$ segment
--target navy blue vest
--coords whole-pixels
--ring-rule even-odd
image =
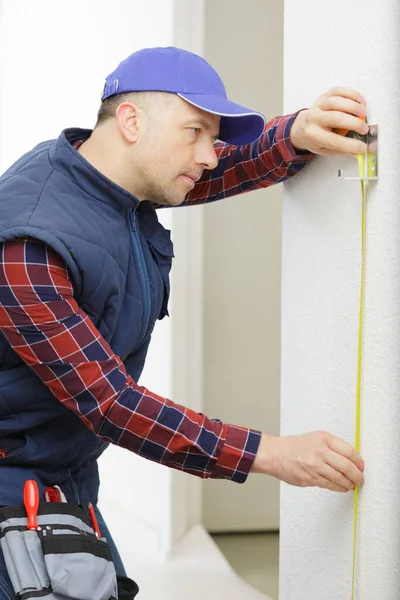
[[[153,205],[148,201],[142,202],[98,172],[72,146],[76,141],[89,138],[90,130],[70,129],[63,132],[57,140],[42,143],[17,161],[0,179],[0,241],[28,235],[46,242],[65,260],[72,277],[77,302],[90,318],[116,354],[122,359],[129,374],[137,382],[142,370],[155,321],[166,316],[169,293],[169,279],[173,250],[170,234],[158,221]],[[98,482],[97,459],[108,445],[84,425],[77,416],[62,405],[34,373],[13,351],[4,336],[0,333],[0,446],[7,454],[0,462],[0,505],[21,503],[23,486],[25,479],[36,478],[42,493],[47,486],[57,484],[61,486],[69,501],[78,503],[97,502]]]

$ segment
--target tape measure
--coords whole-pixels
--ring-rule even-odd
[[[360,452],[361,420],[361,401],[362,379],[363,347],[364,298],[365,262],[365,227],[366,205],[366,183],[363,179],[365,176],[365,157],[363,153],[358,156],[359,173],[361,180],[361,194],[362,198],[361,217],[361,264],[360,287],[359,321],[358,338],[357,378],[356,389],[356,408],[355,431],[355,448],[358,453]],[[355,584],[356,566],[357,544],[358,518],[359,496],[359,487],[355,485],[354,496],[354,511],[353,555],[352,572],[352,583],[351,600],[355,599]]]
[[[359,300],[358,338],[357,355],[356,399],[355,432],[355,441],[354,446],[357,452],[360,453],[361,421],[362,379],[363,351],[364,298],[365,266],[366,259],[365,252],[366,204],[366,184],[365,177],[376,177],[376,171],[374,168],[372,155],[368,152],[366,162],[364,154],[358,154],[358,167],[361,186],[361,264]],[[353,543],[351,600],[355,599],[356,569],[358,526],[359,498],[359,487],[355,485],[354,496],[353,521]],[[352,137],[356,139],[363,139],[355,132],[343,129],[333,129],[333,132],[343,136]],[[361,120],[366,121],[366,117]]]

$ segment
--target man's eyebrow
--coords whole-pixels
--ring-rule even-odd
[[[207,120],[200,117],[201,118],[196,118],[192,119],[184,124],[187,126],[194,126],[198,124],[208,131],[209,131],[213,128]],[[212,136],[215,140],[216,141],[219,137],[219,131],[214,135]]]

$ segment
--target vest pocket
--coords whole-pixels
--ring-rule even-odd
[[[48,588],[49,584],[49,579],[47,576],[42,553],[40,541],[36,532],[27,530],[23,531],[14,529],[6,533],[1,539],[1,547],[8,574],[12,583],[15,593],[20,594],[31,592],[36,592]]]
[[[93,538],[71,534],[61,534],[44,537],[42,543],[44,559],[53,592],[78,600],[108,600],[112,597],[117,597],[117,578],[109,547],[105,541]]]
[[[161,320],[164,316],[168,315],[168,303],[170,292],[170,282],[169,275],[172,264],[172,258],[174,257],[173,244],[171,240],[163,240],[161,243],[157,238],[148,240],[150,251],[159,269],[164,285],[164,296],[160,313],[158,317]]]
[[[27,448],[28,442],[28,438],[24,433],[20,433],[20,434],[8,437],[0,438],[0,446],[2,453],[0,459],[2,464],[12,464],[16,458],[17,460],[24,455]]]

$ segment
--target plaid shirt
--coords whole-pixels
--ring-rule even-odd
[[[225,478],[241,483],[246,479],[258,449],[261,432],[223,423],[179,405],[140,386],[128,375],[121,360],[112,350],[74,298],[74,289],[65,263],[50,247],[37,240],[27,238],[11,240],[0,244],[0,329],[14,350],[35,372],[59,401],[75,413],[87,427],[104,440],[126,448],[144,457],[201,477]],[[216,147],[220,161],[218,167],[199,182],[184,203],[198,204],[279,182],[299,171],[310,159],[311,155],[297,155],[290,142],[290,127],[296,115],[271,120],[261,139],[253,145],[236,147],[218,143]]]

